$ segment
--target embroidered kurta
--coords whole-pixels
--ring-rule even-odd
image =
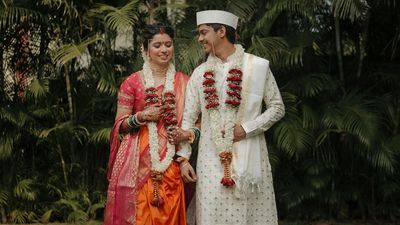
[[[153,190],[152,181],[150,177],[151,164],[149,150],[149,143],[148,130],[146,126],[142,126],[138,132],[125,134],[121,142],[120,138],[119,129],[121,124],[128,116],[144,109],[145,103],[145,90],[140,73],[134,73],[127,78],[122,84],[118,96],[118,106],[120,110],[126,111],[126,115],[116,119],[111,136],[111,144],[110,157],[108,167],[108,178],[109,182],[104,220],[104,225],[186,225],[185,210],[185,203],[183,187],[183,181],[180,174],[179,165],[173,161],[163,174],[163,179],[160,188],[160,195],[166,203],[160,207],[153,207],[150,203],[153,197]],[[181,73],[177,72],[175,76],[174,89],[176,97],[176,112],[179,126],[181,124],[184,102],[185,89],[189,77]],[[160,157],[164,157],[166,152],[167,134],[161,119],[157,125],[158,130],[159,148]],[[164,85],[160,85],[157,89],[157,94],[161,95]]]
[[[268,157],[267,145],[263,133],[284,115],[284,107],[280,93],[274,78],[269,68],[269,64],[267,60],[245,53],[242,68],[243,73],[242,92],[242,102],[238,112],[238,121],[246,132],[246,138],[234,144],[234,148],[245,147],[260,148],[261,178],[259,185],[259,190],[240,198],[235,194],[235,187],[227,188],[220,184],[223,173],[223,168],[220,162],[217,149],[213,140],[209,114],[205,108],[206,103],[204,97],[202,82],[206,66],[205,62],[194,70],[187,87],[185,107],[182,128],[187,129],[193,126],[201,112],[201,136],[198,153],[197,170],[198,179],[196,188],[195,209],[196,225],[277,225],[278,223],[271,169]],[[226,96],[226,77],[233,63],[232,58],[228,57],[227,62],[218,61],[216,68],[216,87],[220,102],[221,120],[224,120],[224,108]],[[181,148],[178,154],[187,157],[190,153],[190,146],[186,144],[181,144]],[[262,100],[266,103],[267,109],[262,113]],[[240,157],[240,155],[234,151],[234,157]]]

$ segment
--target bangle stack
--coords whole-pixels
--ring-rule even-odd
[[[127,122],[128,126],[132,129],[130,130],[134,130],[147,123],[143,122],[140,122],[137,117],[137,113],[133,115],[128,116]]]

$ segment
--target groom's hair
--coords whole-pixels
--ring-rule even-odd
[[[205,25],[211,26],[215,31],[216,31],[222,27],[220,26],[224,26],[226,30],[226,36],[229,42],[233,44],[235,44],[236,38],[236,30],[232,27],[224,24],[214,23],[209,23]]]

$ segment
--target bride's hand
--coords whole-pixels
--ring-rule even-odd
[[[156,105],[151,105],[142,111],[138,113],[138,118],[139,122],[156,122],[161,118],[162,110],[161,106],[157,104],[158,105],[154,104]]]
[[[175,126],[167,130],[168,137],[168,140],[171,144],[176,145],[183,141],[187,141],[189,140],[191,135],[190,131],[186,130],[183,130],[182,128]]]

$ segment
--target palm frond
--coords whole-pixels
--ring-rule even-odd
[[[353,91],[346,95],[336,103],[328,103],[322,107],[322,123],[327,129],[321,133],[319,140],[324,139],[331,132],[347,134],[351,134],[367,147],[372,147],[375,143],[377,137],[379,122],[378,117],[374,112],[374,106],[372,101],[367,98],[364,94],[361,94],[356,91]]]
[[[191,39],[182,39],[176,38],[175,40],[175,44],[177,47],[177,60],[178,60],[175,64],[178,70],[182,71],[188,74],[204,60],[204,54],[201,48],[201,44],[200,46],[195,38]]]
[[[27,97],[31,97],[37,100],[40,99],[45,98],[46,96],[49,92],[49,80],[45,79],[34,79],[30,84],[26,90],[26,93]]]
[[[43,139],[47,139],[52,135],[59,136],[57,137],[66,136],[67,136],[73,139],[65,140],[65,141],[69,142],[73,140],[80,142],[78,143],[83,143],[85,139],[89,136],[89,133],[86,127],[79,125],[75,125],[69,121],[57,124],[54,127],[46,129],[41,130],[39,134],[39,138]]]
[[[31,119],[28,114],[27,114],[23,111],[15,106],[9,105],[5,105],[0,107],[0,119],[11,123],[17,127],[21,127],[21,128]]]
[[[95,215],[97,211],[97,210],[102,209],[105,207],[105,199],[102,199],[101,201],[92,205],[88,208],[89,215]]]
[[[109,143],[109,139],[111,131],[112,128],[108,127],[106,128],[104,128],[96,130],[95,132],[90,134],[89,141],[94,144],[96,145]]]
[[[43,223],[49,223],[50,221],[50,219],[53,213],[54,213],[54,209],[50,209],[46,211],[42,214],[42,215],[40,219],[40,222]]]
[[[76,210],[72,212],[68,215],[67,221],[71,223],[74,223],[88,221],[89,217],[87,213],[85,211],[81,210]]]
[[[40,18],[41,18],[45,17],[38,12],[27,8],[25,8],[12,5],[11,5],[6,7],[5,7],[3,12],[1,13],[0,14],[0,30],[4,30],[8,28],[12,28],[13,25],[18,24],[24,21],[36,20]]]
[[[51,8],[55,8],[57,10],[62,10],[64,16],[68,16],[73,18],[77,18],[79,16],[79,12],[76,6],[73,1],[63,0],[42,0],[38,3],[44,6],[47,6]]]
[[[357,19],[364,19],[368,10],[370,8],[366,0],[334,0],[332,7],[333,12],[334,16],[338,16],[342,19],[349,19],[353,21]]]
[[[288,46],[286,42],[283,38],[277,37],[266,37],[264,38],[256,36],[252,36],[252,43],[248,50],[251,53],[267,59],[271,61],[272,64],[275,64],[279,62],[279,59],[283,58],[283,55],[288,53]]]
[[[100,79],[97,84],[97,89],[99,93],[106,94],[113,97],[117,95],[118,91],[118,86],[116,82],[113,68],[108,64],[104,62],[100,61],[100,62],[97,61],[93,63],[94,76],[95,74],[97,78],[101,78]]]
[[[81,207],[78,201],[69,199],[68,199],[63,198],[59,200],[54,203],[57,207],[65,207],[71,209],[72,209],[72,211],[82,210],[81,209]]]
[[[7,206],[8,200],[9,197],[8,192],[7,192],[4,190],[0,190],[0,208]]]
[[[285,117],[274,126],[273,133],[273,141],[277,147],[286,153],[289,157],[293,157],[293,156],[297,157],[301,152],[311,149],[313,145],[314,141],[311,134],[306,131],[302,126],[301,120],[295,114],[291,115],[291,113],[287,113]]]
[[[371,156],[371,160],[375,168],[386,171],[390,173],[396,172],[395,171],[395,170],[397,163],[397,155],[399,155],[399,151],[398,148],[400,145],[400,135],[396,135],[396,136],[389,138],[388,139],[383,141],[380,147],[379,147],[374,151],[373,151]]]
[[[9,158],[12,154],[14,147],[15,138],[8,134],[6,135],[3,134],[3,136],[0,140],[0,160],[4,160]]]
[[[309,74],[295,78],[289,81],[285,88],[289,90],[295,94],[301,97],[314,97],[320,94],[321,92],[329,90],[334,90],[336,85],[336,84],[331,77],[327,74],[319,73],[321,74]]]
[[[124,6],[119,8],[104,4],[97,4],[97,7],[89,11],[89,15],[103,19],[107,27],[111,30],[116,31],[120,31],[125,30],[129,27],[135,26],[136,21],[138,21],[140,1],[138,0],[131,0]]]
[[[367,97],[354,91],[345,96],[338,104],[340,108],[343,113],[343,129],[352,134],[356,136],[361,142],[370,147],[373,143],[377,136],[379,128],[378,127],[378,117],[373,111],[373,106],[371,101],[366,99]]]
[[[14,195],[19,198],[22,199],[30,201],[32,201],[36,200],[37,196],[37,191],[33,189],[34,181],[35,180],[29,179],[20,180],[14,188]]]
[[[264,27],[271,27],[271,25],[279,15],[285,11],[295,13],[302,15],[306,19],[313,20],[314,16],[313,11],[315,4],[310,1],[302,0],[273,0],[270,4],[266,10],[264,15],[258,20],[254,28],[255,32],[266,29]]]
[[[24,224],[28,222],[28,216],[29,216],[27,211],[19,210],[13,210],[10,214],[11,220],[13,223],[17,224]]]
[[[251,18],[251,15],[256,11],[257,7],[257,1],[253,0],[241,1],[243,0],[228,0],[226,4],[226,10],[233,13],[238,16],[241,20],[246,21]]]
[[[52,60],[57,64],[57,66],[61,67],[72,60],[73,59],[75,59],[84,54],[87,49],[88,45],[89,45],[98,41],[102,40],[103,39],[97,36],[93,36],[88,38],[80,43],[76,44],[66,44],[60,47],[59,49],[55,50],[52,56]]]

